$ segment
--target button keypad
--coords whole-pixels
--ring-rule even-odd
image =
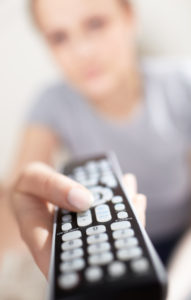
[[[77,248],[82,246],[82,244],[83,244],[81,239],[76,239],[74,240],[69,240],[63,243],[62,243],[61,247],[63,251]]]
[[[102,252],[104,253],[94,254],[96,255],[91,255],[88,260],[89,264],[92,265],[105,265],[109,263],[113,260],[113,254],[110,252]]]
[[[99,226],[94,226],[87,229],[86,232],[87,235],[93,235],[101,233],[104,233],[106,231],[106,227],[103,225],[97,225]]]
[[[81,237],[82,236],[81,231],[77,230],[78,231],[75,231],[63,234],[62,236],[62,240],[65,241],[77,239]]]
[[[85,166],[76,167],[70,177],[87,187],[94,197],[94,202],[91,208],[87,211],[76,214],[76,219],[74,219],[72,214],[66,210],[62,210],[61,222],[62,240],[61,246],[60,263],[59,267],[61,274],[58,279],[59,288],[68,290],[74,288],[80,284],[81,277],[78,272],[84,272],[84,277],[86,281],[93,284],[103,279],[105,272],[108,278],[117,279],[131,272],[138,274],[144,274],[148,272],[150,268],[149,262],[143,255],[144,253],[132,227],[132,219],[129,212],[126,211],[125,196],[121,196],[120,193],[113,193],[118,186],[117,179],[112,172],[110,164],[106,159],[99,161],[91,161],[83,165]]]
[[[107,242],[102,242],[104,243],[99,243],[93,244],[87,247],[89,248],[87,249],[89,254],[95,254],[103,252],[110,250],[111,247],[109,243]]]
[[[100,233],[102,234],[98,234],[90,236],[87,238],[87,243],[90,244],[94,244],[104,242],[108,240],[108,235],[105,233]]]
[[[97,221],[100,223],[105,222],[103,223],[110,221],[112,218],[109,206],[105,204],[104,205],[100,205],[95,208],[95,212]]]
[[[77,225],[80,227],[85,227],[91,224],[92,222],[92,217],[91,212],[92,211],[88,210],[87,211],[80,213],[77,214]]]

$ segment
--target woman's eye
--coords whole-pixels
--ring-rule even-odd
[[[94,30],[95,29],[100,29],[104,27],[106,22],[105,21],[105,20],[98,18],[94,18],[96,19],[93,19],[88,22],[88,26],[89,28]]]
[[[49,38],[50,42],[55,45],[58,45],[66,43],[67,39],[67,38],[66,34],[65,34],[61,32],[59,32],[52,34]]]

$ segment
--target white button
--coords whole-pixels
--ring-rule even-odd
[[[91,212],[92,211],[88,210],[87,211],[80,213],[77,214],[77,223],[79,227],[82,227],[90,225],[92,222],[92,217]]]
[[[95,212],[97,221],[100,222],[107,222],[111,220],[112,218],[109,206],[105,204],[104,205],[100,205],[95,208]]]
[[[87,240],[88,244],[92,244],[104,242],[108,240],[108,235],[106,233],[103,233],[94,235],[88,237]]]
[[[83,167],[78,167],[74,169],[73,172],[74,176],[86,176],[86,175],[85,171]]]
[[[115,204],[123,202],[123,198],[120,196],[116,196],[112,198],[112,203]]]
[[[101,279],[103,275],[103,271],[102,270],[100,267],[96,267],[96,266],[94,267],[90,267],[86,270],[85,275],[87,280],[91,282],[95,282]]]
[[[119,219],[123,219],[128,218],[128,213],[124,211],[122,211],[118,213],[117,216]]]
[[[84,174],[77,174],[74,176],[74,180],[79,181],[77,182],[82,182],[86,180],[87,178],[88,177]]]
[[[62,221],[65,223],[70,222],[72,218],[71,215],[66,215],[62,217]]]
[[[61,254],[61,260],[65,261],[72,260],[72,259],[82,257],[84,253],[82,249],[80,248],[76,248],[78,249],[73,249],[66,251],[62,253]]]
[[[111,229],[114,230],[126,229],[131,227],[131,225],[129,221],[122,221],[120,222],[116,222],[111,224]]]
[[[142,259],[136,260],[132,262],[131,263],[131,267],[134,272],[141,274],[147,272],[149,269],[149,263],[147,259],[143,258]]]
[[[101,170],[110,169],[110,165],[108,161],[106,160],[102,160],[98,162],[98,165]]]
[[[99,186],[95,186],[97,187],[89,188],[89,191],[93,194],[94,200],[93,204],[91,205],[95,207],[96,206],[102,204],[111,200],[113,196],[113,193],[111,189],[105,187]]]
[[[106,231],[106,227],[103,225],[97,225],[99,226],[94,226],[87,229],[86,232],[87,235],[92,235],[102,233]]]
[[[110,251],[110,244],[107,242],[103,242],[105,243],[101,243],[93,244],[87,247],[89,248],[87,249],[89,254],[94,254],[108,251],[109,249]]]
[[[63,249],[61,250],[68,250],[80,247],[82,246],[82,241],[81,239],[78,239],[74,240],[70,240],[63,243],[62,244],[61,248]]]
[[[103,175],[100,181],[101,181],[101,183],[106,185],[112,188],[115,188],[117,186],[117,182],[115,178],[111,175]]]
[[[100,174],[97,172],[92,173],[88,174],[89,178],[96,180],[98,181],[96,182],[99,182]]]
[[[118,204],[116,204],[114,208],[115,208],[116,211],[121,211],[125,209],[125,205],[120,203]]]
[[[141,256],[142,254],[142,249],[138,247],[134,248],[126,249],[123,249],[118,251],[117,254],[118,259],[123,260],[128,260],[136,258]]]
[[[81,231],[75,231],[67,233],[66,233],[62,235],[62,240],[65,241],[72,240],[80,238],[82,234],[81,235]]]
[[[67,231],[71,229],[72,227],[71,223],[66,223],[64,224],[63,224],[61,228],[62,228],[62,231]]]
[[[97,163],[95,161],[91,161],[91,162],[86,163],[85,167],[87,171],[92,172],[99,170],[98,169]]]
[[[133,229],[126,229],[122,230],[118,230],[113,232],[113,238],[116,239],[121,239],[130,237],[134,236],[134,232]]]
[[[125,274],[126,270],[126,267],[124,263],[117,261],[116,261],[112,263],[108,266],[108,274],[109,272],[110,276],[115,277],[119,277]]]
[[[79,258],[69,261],[61,263],[60,267],[60,271],[63,272],[77,271],[82,270],[85,266],[85,262],[82,258]]]
[[[62,275],[59,277],[58,282],[60,288],[63,289],[71,289],[75,287],[79,282],[79,278],[78,274],[74,273],[67,273],[69,274]]]
[[[113,254],[110,252],[103,252],[105,253],[101,253],[93,255],[88,258],[88,261],[90,265],[103,265],[107,264],[113,260]]]
[[[122,239],[115,241],[115,247],[118,249],[124,248],[128,248],[133,247],[138,245],[138,241],[137,238],[133,237],[131,238]]]
[[[82,184],[87,187],[89,187],[97,185],[99,180],[97,179],[99,178],[89,178],[87,179],[79,182]]]

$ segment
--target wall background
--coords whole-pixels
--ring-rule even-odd
[[[50,82],[58,77],[59,73],[56,69],[50,55],[47,51],[45,46],[33,27],[27,12],[27,4],[28,0],[0,0],[0,150],[0,179],[6,174],[16,150],[24,116],[26,112],[29,108],[36,93]],[[179,59],[191,57],[191,0],[130,0],[134,3],[139,19],[139,42],[141,51],[143,55],[151,56],[170,56]]]

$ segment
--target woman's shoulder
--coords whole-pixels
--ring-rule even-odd
[[[41,91],[36,98],[37,98],[37,101],[40,100],[48,102],[54,101],[54,103],[57,102],[62,102],[62,104],[66,103],[69,101],[75,100],[81,98],[81,97],[80,93],[77,92],[75,88],[74,88],[65,81],[63,80],[62,82],[61,80],[50,84],[50,85],[41,90]]]
[[[155,78],[155,79],[160,78],[167,79],[165,78],[170,78],[176,80],[180,79],[187,80],[191,80],[191,59],[183,59],[163,58],[153,58],[147,57],[141,60],[141,70],[144,75],[149,78]]]
[[[32,104],[28,111],[26,119],[28,123],[33,122],[42,122],[46,123],[47,122],[52,123],[59,122],[59,120],[64,118],[66,121],[69,117],[71,111],[74,111],[74,107],[80,107],[80,95],[76,92],[74,88],[73,88],[63,81],[57,81],[45,88],[44,88],[34,96],[34,101],[32,101]]]

